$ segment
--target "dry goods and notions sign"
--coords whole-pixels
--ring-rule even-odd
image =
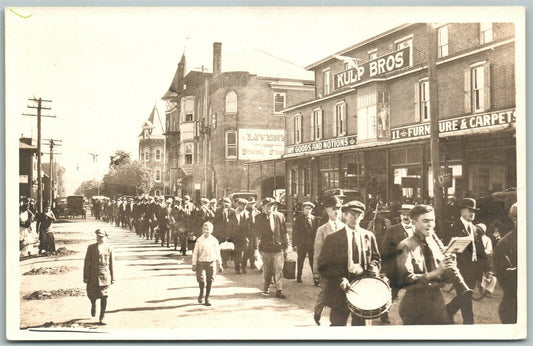
[[[407,47],[383,56],[376,59],[341,72],[334,75],[334,87],[337,89],[352,85],[363,81],[371,79],[377,76],[392,72],[394,71],[410,65],[410,47]]]
[[[461,130],[481,128],[499,125],[504,125],[516,122],[515,110],[506,110],[497,112],[481,114],[449,119],[441,120],[439,122],[439,133],[447,133]],[[430,123],[421,124],[392,129],[391,132],[391,140],[395,140],[408,138],[412,138],[430,135]]]
[[[287,154],[301,153],[310,152],[314,152],[328,149],[337,148],[347,147],[355,145],[357,143],[356,136],[347,136],[347,137],[331,139],[300,144],[297,145],[287,146],[285,152]]]

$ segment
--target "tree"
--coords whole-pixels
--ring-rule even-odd
[[[130,153],[123,150],[116,150],[114,155],[110,156],[110,165],[111,167],[131,163],[131,157]]]
[[[89,180],[81,183],[79,187],[75,190],[75,195],[82,195],[89,198],[93,196],[99,195],[98,194],[98,186],[101,185],[101,182],[96,180]]]
[[[129,156],[119,163],[110,165],[110,171],[103,177],[102,184],[101,194],[112,197],[118,195],[138,195],[148,193],[152,188],[154,184],[153,177],[151,170],[138,161],[130,161]]]

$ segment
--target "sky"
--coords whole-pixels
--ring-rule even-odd
[[[54,101],[46,104],[53,109],[42,113],[57,117],[42,119],[42,137],[62,140],[55,160],[66,169],[65,178],[67,194],[72,194],[82,181],[102,177],[108,170],[109,156],[119,149],[129,151],[134,159],[138,158],[138,135],[144,122],[156,105],[164,123],[164,103],[161,99],[169,87],[181,56],[185,50],[188,70],[204,66],[212,70],[212,42],[222,42],[222,53],[246,50],[261,51],[303,67],[380,33],[407,22],[428,21],[448,12],[441,10],[413,11],[408,8],[389,10],[378,7],[267,7],[211,8],[205,7],[73,8],[20,8],[6,9],[6,133],[12,133],[6,140],[16,142],[19,136],[37,138],[36,117],[22,117],[21,113],[36,113],[27,105],[35,105],[27,98],[38,97]],[[447,15],[459,22],[466,13],[454,11]],[[99,154],[97,165],[89,153]],[[223,59],[222,70],[227,70]]]

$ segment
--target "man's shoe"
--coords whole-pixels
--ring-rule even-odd
[[[317,325],[320,325],[320,322],[321,314],[316,312],[314,314],[314,320]]]
[[[95,317],[96,313],[96,306],[95,304],[91,304],[91,316],[94,317]]]
[[[448,323],[450,324],[454,324],[455,323],[454,318],[454,313],[450,310],[450,306],[448,305],[446,305],[445,308],[447,315],[448,319]]]
[[[298,283],[302,283],[302,279],[301,278],[297,278],[296,282]]]
[[[317,287],[319,286],[319,280],[315,279],[314,280],[314,286]]]
[[[203,295],[199,295],[201,296],[198,296],[198,303],[202,304],[203,302]]]
[[[262,293],[263,296],[269,296],[269,290],[267,289],[268,290],[264,290]]]
[[[205,306],[211,306],[211,304],[207,298],[205,301]]]
[[[106,325],[106,323],[104,321],[104,315],[100,315],[99,322],[100,325]]]
[[[388,313],[383,314],[380,318],[381,322],[385,324],[391,324],[391,322],[389,318]]]
[[[283,291],[279,290],[276,293],[276,298],[283,299],[287,298],[286,297],[282,292]]]

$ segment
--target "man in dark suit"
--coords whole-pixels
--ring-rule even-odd
[[[397,255],[401,252],[397,248],[399,243],[403,240],[413,235],[413,228],[409,212],[415,206],[410,204],[403,204],[399,210],[400,214],[401,222],[387,229],[383,238],[380,249],[380,253],[382,257],[382,266],[381,271],[385,273],[390,283],[393,301],[397,299],[400,288],[396,260]],[[385,323],[391,323],[388,317],[388,313],[382,315],[381,321]]]
[[[318,225],[318,218],[311,214],[312,211],[315,206],[312,202],[307,201],[302,204],[302,213],[297,216],[294,221],[293,226],[292,241],[293,247],[297,252],[297,282],[302,283],[302,275],[303,267],[306,256],[309,256],[309,261],[311,269],[313,271],[314,242]]]
[[[358,201],[351,201],[343,205],[342,210],[345,227],[327,237],[321,251],[318,263],[318,271],[328,279],[325,293],[325,305],[331,307],[330,318],[331,326],[345,326],[347,322],[350,312],[346,304],[346,292],[350,287],[350,283],[365,276],[378,277],[381,260],[374,234],[360,227],[359,224],[364,215],[365,205]],[[365,325],[365,320],[352,313],[352,326],[359,325]]]
[[[236,274],[247,273],[246,264],[248,259],[247,255],[247,251],[249,244],[250,231],[249,216],[244,210],[247,204],[247,200],[239,197],[235,202],[236,207],[233,214],[230,215],[228,227],[234,246],[234,262]]]
[[[264,286],[263,295],[269,296],[269,287],[273,281],[276,289],[276,297],[282,299],[287,298],[282,292],[284,259],[285,260],[287,256],[288,240],[284,214],[273,210],[275,202],[274,198],[268,197],[262,200],[261,205],[262,213],[257,215],[255,224],[260,237],[259,246],[259,251],[261,252],[263,261]]]
[[[466,198],[456,203],[456,205],[460,210],[460,219],[450,228],[450,235],[453,237],[469,237],[472,241],[463,252],[457,254],[457,267],[464,278],[467,285],[472,289],[475,287],[476,283],[482,277],[482,269],[479,260],[486,256],[481,236],[481,233],[476,233],[474,223],[475,213],[480,210],[476,206],[476,201],[470,198]],[[449,320],[453,322],[453,318],[456,312],[460,309],[462,313],[463,320],[463,324],[474,324],[474,319],[471,299],[464,299],[459,293],[457,285],[455,288],[458,294],[451,302],[446,305]]]

